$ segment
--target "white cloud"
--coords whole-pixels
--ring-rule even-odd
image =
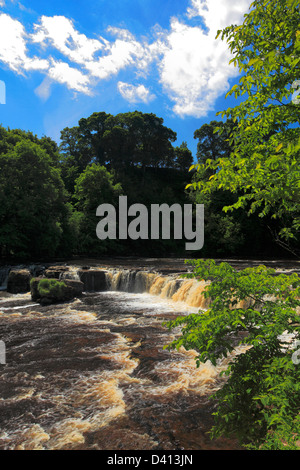
[[[110,47],[110,50],[108,54],[99,58],[97,60],[88,62],[84,65],[90,73],[95,77],[101,79],[106,79],[112,75],[116,75],[120,70],[125,68],[131,65],[135,65],[138,54],[139,46],[132,42],[117,39]]]
[[[51,89],[52,81],[48,76],[46,76],[40,85],[34,90],[36,94],[41,100],[46,101],[49,97],[51,93]]]
[[[63,16],[56,16],[50,17],[42,16],[39,24],[35,24],[35,33],[31,36],[32,41],[40,44],[46,47],[48,44],[54,47],[72,61],[79,64],[84,64],[88,61],[92,61],[95,53],[101,50],[105,47],[105,42],[97,39],[91,39],[75,30],[73,23],[71,20]]]
[[[52,66],[49,68],[48,75],[50,79],[61,84],[65,84],[68,88],[77,92],[87,94],[91,94],[90,87],[89,88],[90,81],[89,77],[83,74],[81,71],[69,66],[70,65],[64,62],[60,62],[53,60],[52,62]]]
[[[91,76],[101,80],[117,74],[121,70],[129,66],[145,69],[149,60],[150,52],[147,51],[148,46],[138,42],[130,32],[124,29],[109,27],[107,31],[111,35],[116,36],[116,40],[110,41],[100,36],[96,39],[92,39],[83,34],[81,34],[76,30],[72,21],[64,16],[56,16],[50,17],[42,16],[39,24],[35,25],[35,32],[31,37],[32,41],[39,44],[45,49],[50,45],[55,48],[69,60],[83,67]]]
[[[139,102],[148,103],[154,99],[155,99],[155,95],[150,93],[150,92],[144,85],[140,85],[134,86],[134,85],[123,82],[119,81],[121,82],[118,82],[118,89],[123,98],[131,103],[137,103]]]
[[[171,24],[171,30],[166,39],[168,45],[160,65],[160,80],[165,91],[174,103],[173,111],[180,116],[188,115],[198,117],[204,116],[212,109],[217,98],[225,93],[229,87],[229,79],[238,75],[238,70],[228,63],[231,57],[226,41],[215,40],[217,30],[233,23],[239,23],[243,22],[243,16],[250,4],[250,0],[215,0],[209,2],[205,0],[192,0],[192,5],[187,12],[188,17],[202,16],[207,30],[203,29],[199,26],[193,28],[173,17]]]
[[[248,10],[251,0],[191,0],[185,17],[170,19],[170,29],[164,30],[158,26],[152,30],[153,41],[139,40],[128,30],[112,27],[107,29],[108,39],[101,36],[88,37],[77,30],[72,20],[63,16],[41,17],[38,23],[32,26],[33,34],[28,34],[22,24],[8,15],[0,14],[0,60],[16,72],[39,71],[45,73],[45,78],[35,92],[42,99],[49,99],[52,83],[59,83],[78,93],[91,95],[100,80],[107,80],[126,70],[129,78],[116,84],[123,98],[132,103],[141,102],[148,103],[156,97],[149,91],[149,87],[160,86],[173,104],[174,113],[181,116],[205,116],[209,110],[213,109],[216,99],[226,93],[229,87],[229,79],[238,75],[238,70],[228,63],[231,57],[226,41],[215,40],[217,30],[233,23],[241,24],[244,15]],[[29,54],[29,46],[40,49],[40,58]],[[135,86],[130,83],[134,78],[140,83]],[[197,16],[200,24],[195,25]],[[158,83],[154,83],[158,76]],[[64,57],[58,56],[57,52]]]
[[[201,16],[204,20],[206,25],[214,35],[218,29],[222,29],[232,24],[239,24],[242,20],[244,15],[248,10],[252,0],[251,1],[247,0],[191,0],[191,7],[188,8],[187,15],[190,18]]]
[[[26,44],[28,37],[22,24],[17,20],[12,19],[8,14],[0,14],[0,61],[9,66],[13,70],[19,73],[23,73],[23,71],[38,70],[46,70],[48,67],[48,61],[34,57],[32,58],[28,57]]]
[[[219,41],[212,41],[200,28],[187,26],[174,20],[172,24],[172,31],[168,37],[169,48],[164,55],[160,67],[160,80],[166,92],[175,103],[174,110],[176,114],[182,115],[204,116],[212,108],[217,97],[221,95],[229,86],[228,79],[236,75],[237,71],[233,67],[228,65],[230,57],[226,44]]]

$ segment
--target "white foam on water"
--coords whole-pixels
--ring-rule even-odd
[[[183,302],[176,302],[169,298],[162,298],[158,296],[147,293],[135,294],[137,293],[129,293],[118,291],[107,291],[105,292],[101,292],[99,295],[110,298],[112,294],[115,300],[122,302],[122,309],[128,310],[133,312],[143,310],[148,315],[163,315],[164,313],[185,314],[200,312],[198,307],[192,307]]]

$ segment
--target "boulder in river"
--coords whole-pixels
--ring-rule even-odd
[[[46,278],[33,278],[30,283],[30,287],[32,300],[40,303],[43,305],[49,305],[55,303],[59,303],[69,301],[77,297],[81,296],[84,288],[84,284],[80,281],[76,280],[64,279],[63,281],[59,281],[53,278]]]
[[[93,269],[79,269],[77,275],[78,273],[79,278],[84,284],[84,290],[87,292],[97,292],[104,291],[108,290],[106,273],[108,271]]]
[[[30,281],[31,277],[32,277],[29,269],[14,269],[10,270],[9,275],[7,281],[7,292],[15,294],[22,293],[26,293],[30,291]]]
[[[59,279],[65,272],[69,271],[69,267],[63,266],[57,266],[53,265],[55,266],[50,266],[45,270],[44,274],[46,278],[52,278]]]

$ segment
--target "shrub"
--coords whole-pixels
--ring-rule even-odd
[[[215,365],[221,360],[231,354],[238,345],[242,345],[245,352],[231,356],[228,367],[224,373],[226,377],[225,384],[212,396],[217,400],[218,406],[215,414],[215,425],[210,433],[214,438],[223,435],[237,437],[243,445],[259,449],[295,449],[299,444],[300,366],[295,358],[299,353],[300,323],[298,309],[300,305],[300,279],[296,273],[290,275],[278,274],[274,270],[261,266],[238,271],[225,262],[217,266],[214,260],[196,260],[188,262],[194,265],[194,272],[185,276],[212,281],[205,288],[205,295],[211,299],[210,308],[206,311],[193,314],[166,323],[169,328],[182,327],[181,336],[165,347],[172,349],[182,347],[198,351],[197,366],[208,361]]]
[[[59,300],[63,299],[65,290],[67,287],[65,283],[57,280],[55,279],[43,279],[39,281],[38,286],[38,293],[39,293],[41,297],[54,297],[58,299]]]

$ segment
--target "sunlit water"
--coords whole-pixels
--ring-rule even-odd
[[[214,367],[209,363],[196,368],[194,351],[169,351],[163,348],[173,340],[179,331],[170,331],[162,325],[163,321],[188,313],[198,311],[198,307],[186,303],[188,295],[177,290],[177,298],[166,293],[171,288],[157,276],[152,279],[148,293],[135,293],[116,291],[87,293],[72,302],[45,307],[32,302],[30,295],[3,295],[0,299],[0,338],[6,344],[6,365],[1,365],[0,400],[0,449],[10,450],[109,449],[166,449],[236,449],[236,443],[225,439],[212,441],[207,433],[211,427],[214,402],[209,398],[220,386],[223,379],[218,376],[227,363]]]

